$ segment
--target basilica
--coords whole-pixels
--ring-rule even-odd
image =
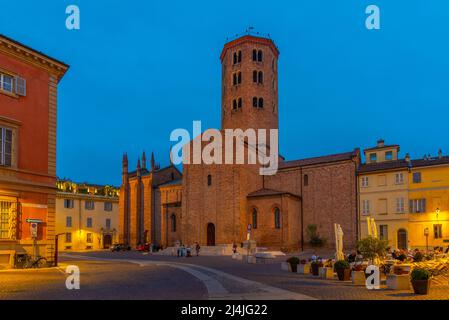
[[[334,244],[334,223],[340,224],[344,233],[345,246],[353,247],[359,233],[357,207],[357,172],[360,162],[359,148],[341,153],[288,161],[279,154],[277,174],[271,175],[260,175],[260,165],[246,163],[242,164],[184,164],[181,172],[173,165],[163,168],[156,164],[153,153],[148,167],[145,153],[138,161],[136,170],[129,171],[127,155],[123,155],[122,182],[120,192],[119,237],[121,242],[134,246],[139,243],[150,242],[168,248],[179,242],[186,244],[198,243],[202,246],[228,245],[246,240],[248,229],[258,246],[285,251],[301,250],[309,245],[308,227],[315,224],[319,234],[330,247]],[[279,50],[271,39],[250,35],[244,35],[225,44],[220,57],[222,70],[221,130],[230,129],[279,129],[278,86],[278,66]]]

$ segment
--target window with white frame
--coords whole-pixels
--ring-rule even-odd
[[[435,224],[433,225],[434,231],[434,239],[441,239],[443,238],[442,229],[442,224]]]
[[[370,214],[370,201],[368,200],[362,200],[362,214]]]
[[[362,177],[361,180],[361,186],[364,187],[368,187],[369,185],[369,178],[367,177]]]
[[[381,240],[387,240],[388,242],[388,225],[379,225],[379,229],[380,233],[379,235]]]
[[[403,198],[396,198],[396,212],[399,213],[405,213],[405,199]]]
[[[409,201],[409,207],[410,213],[425,213],[426,211],[426,199],[413,199]]]
[[[74,207],[74,200],[72,199],[64,199],[64,208],[69,209],[75,208]]]
[[[13,93],[14,86],[13,85],[14,81],[14,77],[13,76],[2,73],[0,73],[0,90],[11,93]]]
[[[403,173],[396,173],[395,176],[395,183],[398,184],[403,184],[404,182],[404,177]]]
[[[12,141],[13,133],[11,129],[0,127],[0,166],[11,167],[12,165]]]

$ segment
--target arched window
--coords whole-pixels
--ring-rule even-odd
[[[257,229],[257,209],[253,208],[252,215],[252,227],[253,229]]]
[[[256,70],[254,70],[253,73],[253,82],[256,83],[257,83],[258,79],[258,74]]]
[[[279,208],[276,207],[274,210],[274,217],[275,227],[276,229],[280,229],[281,227],[281,223],[280,219],[281,219],[280,215],[280,211]]]
[[[263,108],[264,106],[264,102],[263,98],[259,98],[258,105],[259,108]]]
[[[209,174],[207,177],[207,185],[210,186],[212,185],[212,176]]]
[[[257,109],[258,103],[258,98],[257,97],[253,97],[253,107],[256,107]]]
[[[238,72],[238,76],[237,83],[240,84],[241,84],[242,78],[241,72]]]
[[[237,108],[237,102],[235,98],[233,101],[233,109],[236,110]]]
[[[171,180],[175,180],[174,174],[172,171],[171,176]]]
[[[234,73],[233,76],[233,85],[237,85],[237,74]]]
[[[261,71],[259,71],[258,76],[258,83],[261,84],[263,83],[263,72]]]
[[[309,182],[309,178],[307,174],[306,175],[305,174],[303,178],[304,182],[304,186],[308,186]]]
[[[259,50],[257,56],[257,60],[258,62],[262,62],[263,60],[263,54],[262,50]]]
[[[237,54],[238,53],[234,52],[233,59],[233,64],[236,64],[237,62],[238,56],[237,58]]]
[[[239,64],[242,60],[242,52],[240,51],[238,51],[238,59],[237,60]]]
[[[239,109],[242,108],[242,98],[239,98],[238,101],[238,107]]]
[[[176,222],[176,216],[177,215],[173,214],[171,216],[171,230],[172,232],[176,232],[177,227]]]
[[[255,48],[253,51],[253,61],[257,61],[257,51]]]

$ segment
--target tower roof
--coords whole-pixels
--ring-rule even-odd
[[[226,43],[223,48],[222,52],[220,56],[220,60],[223,61],[223,59],[228,49],[230,49],[234,47],[243,43],[251,43],[265,45],[271,48],[276,58],[278,57],[280,52],[272,40],[268,38],[255,36],[251,35],[245,35]]]

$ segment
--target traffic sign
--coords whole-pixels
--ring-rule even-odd
[[[26,222],[29,223],[43,223],[43,220],[39,219],[26,219]]]

